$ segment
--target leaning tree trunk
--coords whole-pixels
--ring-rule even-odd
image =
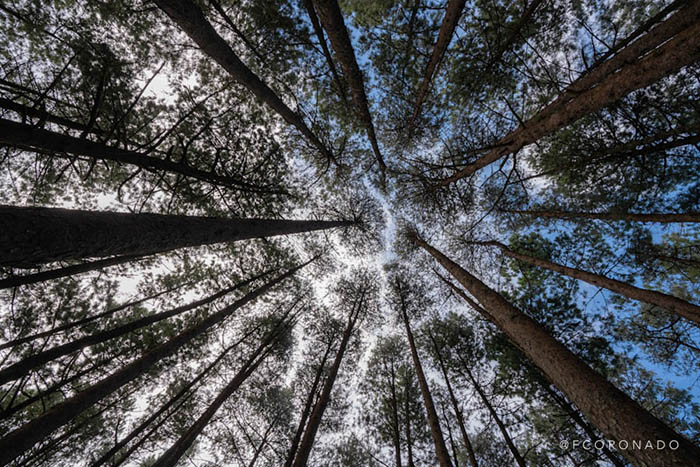
[[[700,325],[700,307],[673,296],[651,290],[639,288],[624,282],[575,268],[568,267],[557,263],[516,252],[499,242],[493,241],[486,242],[470,242],[474,244],[497,246],[505,255],[518,260],[569,276],[576,279],[584,281],[598,287],[602,287],[629,298],[658,306]]]
[[[500,210],[504,212],[525,215],[543,218],[575,219],[588,219],[618,221],[648,222],[665,223],[696,223],[700,222],[700,212],[672,213],[640,213],[618,212],[604,212],[600,213],[590,212],[580,212],[549,210]]]
[[[355,55],[341,11],[336,0],[313,0],[316,11],[327,34],[338,61],[342,69],[345,79],[349,86],[353,102],[360,119],[365,128],[376,159],[378,163],[384,180],[386,173],[386,165],[378,145],[374,127],[369,109],[368,100],[365,92],[362,72],[357,63]]]
[[[126,366],[68,399],[58,404],[39,416],[5,435],[0,441],[0,466],[8,463],[16,458],[56,430],[104,398],[130,382],[138,378],[163,359],[172,355],[193,339],[203,334],[214,326],[220,323],[240,308],[261,296],[308,264],[310,261],[288,271],[284,274],[249,293],[232,304],[213,314],[167,341],[150,350]]]
[[[437,458],[441,467],[451,467],[452,465],[440,426],[438,417],[426,378],[420,361],[404,303],[402,297],[401,302],[401,313],[411,351],[412,358],[419,383],[435,448]]]
[[[81,349],[117,338],[163,320],[189,311],[211,303],[251,283],[261,276],[257,276],[227,288],[207,297],[176,308],[141,318],[109,330],[98,332],[40,352],[25,358],[5,368],[0,371],[0,385],[23,376],[46,363],[64,356]]]
[[[321,421],[322,417],[329,402],[333,387],[348,344],[362,309],[364,298],[364,293],[351,312],[336,354],[333,363],[330,368],[319,397],[310,416],[309,421],[298,448],[296,456],[294,460],[293,467],[305,467],[308,461]]]
[[[516,308],[495,291],[421,239],[414,236],[414,241],[429,253],[487,308],[495,323],[525,354],[582,412],[609,440],[638,440],[654,442],[661,441],[667,446],[678,443],[678,449],[658,451],[630,449],[631,443],[626,449],[618,448],[630,461],[637,464],[660,467],[700,465],[700,449],[670,428],[588,366],[579,358],[553,337],[538,323]]]
[[[4,226],[0,233],[0,266],[14,266],[21,267],[61,260],[118,255],[146,255],[170,251],[179,248],[312,231],[351,225],[352,221],[322,221],[255,219],[228,219],[208,217],[124,213],[74,210],[56,208],[0,206],[0,224]]]
[[[590,113],[599,110],[623,97],[631,92],[649,85],[700,59],[700,0],[693,0],[691,4],[679,11],[610,59],[588,72],[576,81],[558,98],[519,127],[492,145],[493,149],[454,174],[439,181],[437,186],[445,186],[470,175],[505,156],[518,151],[525,146],[572,123]]]
[[[215,30],[205,17],[201,9],[193,2],[189,0],[153,0],[197,45],[202,51],[216,61],[236,81],[244,86],[250,91],[261,101],[273,109],[288,123],[292,125],[314,145],[328,161],[334,160],[334,156],[308,127],[301,117],[291,109],[256,75],[238,58],[233,50]]]
[[[450,43],[466,2],[466,0],[449,0],[447,5],[446,10],[436,43],[434,45],[431,57],[425,71],[423,79],[414,107],[413,114],[409,123],[408,134],[411,135],[416,121],[420,114],[423,103],[428,94],[433,76],[447,49]]]

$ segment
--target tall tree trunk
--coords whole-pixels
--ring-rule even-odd
[[[411,355],[421,391],[422,396],[426,410],[428,421],[430,428],[436,451],[436,456],[441,467],[451,467],[450,457],[444,439],[437,414],[427,381],[418,354],[406,309],[403,300],[403,296],[401,296],[401,314],[411,351]]]
[[[150,350],[126,366],[68,399],[56,405],[48,411],[5,435],[0,441],[0,465],[10,462],[54,431],[61,427],[99,401],[130,382],[138,378],[163,359],[174,354],[195,337],[200,336],[217,324],[223,321],[240,308],[261,296],[308,264],[310,261],[288,271],[282,275],[249,293],[232,304],[211,315],[162,344]]]
[[[557,263],[516,252],[499,242],[493,241],[486,242],[470,242],[474,244],[496,246],[507,256],[586,282],[598,287],[602,287],[629,298],[655,305],[678,315],[700,325],[700,307],[673,296],[659,292],[636,287],[627,283],[575,268],[568,267]]]
[[[211,303],[249,284],[258,278],[254,277],[222,290],[210,296],[173,309],[151,315],[108,330],[95,333],[29,356],[5,368],[0,371],[0,385],[23,376],[46,363],[86,347],[108,341],[127,334],[166,319]]]
[[[406,439],[407,445],[407,460],[408,464],[407,467],[415,467],[413,452],[413,443],[410,424],[411,420],[410,416],[409,393],[409,387],[408,382],[405,385],[404,394],[405,428]]]
[[[314,145],[328,161],[334,160],[334,156],[308,127],[301,117],[287,106],[273,91],[238,58],[233,50],[215,30],[205,17],[201,9],[193,2],[189,0],[153,0],[157,5],[195,42],[204,53],[208,55],[227,71],[234,80],[244,86],[250,91],[262,102],[269,106],[276,112],[288,123],[292,125]]]
[[[700,222],[700,212],[672,213],[640,213],[618,212],[604,212],[600,213],[590,212],[556,211],[558,210],[500,210],[503,212],[519,214],[544,218],[574,219],[590,219],[620,221],[648,222],[667,223],[696,223]]]
[[[394,446],[395,463],[396,467],[402,467],[400,434],[398,410],[398,401],[396,389],[396,373],[393,360],[391,361],[390,382],[392,418],[392,435]]]
[[[411,135],[416,121],[420,114],[423,103],[428,94],[433,76],[447,49],[450,43],[466,2],[466,0],[448,0],[445,13],[441,27],[439,31],[437,40],[434,45],[431,57],[426,68],[414,107],[413,114],[409,123],[408,134]]]
[[[693,0],[690,5],[679,11],[610,59],[585,74],[571,85],[562,95],[519,127],[495,143],[490,151],[454,174],[439,181],[437,186],[445,186],[470,175],[503,157],[519,150],[525,146],[574,122],[587,114],[597,111],[636,90],[645,87],[666,76],[700,59],[700,4],[700,0]]]
[[[317,401],[309,418],[308,424],[299,445],[296,456],[293,463],[293,467],[305,467],[307,463],[325,410],[330,400],[331,393],[348,344],[358,319],[361,313],[364,300],[364,291],[362,296],[355,305],[352,310],[349,317],[333,362],[326,377],[320,396]]]
[[[312,231],[351,225],[352,221],[322,221],[255,219],[226,219],[209,217],[122,213],[98,211],[86,211],[55,208],[0,206],[0,222],[4,227],[0,232],[0,266],[25,266],[63,260],[118,255],[146,255],[170,251],[179,248]]]
[[[239,178],[215,173],[213,169],[208,171],[196,168],[181,162],[177,162],[148,155],[147,153],[129,150],[36,127],[31,125],[0,118],[0,143],[26,150],[60,155],[62,153],[87,157],[97,160],[106,160],[131,165],[150,172],[166,172],[180,175],[216,185],[234,188],[253,193],[288,194],[283,191],[262,186],[253,185]]]
[[[347,98],[344,85],[338,73],[325,39],[322,27],[316,14],[312,0],[301,0],[307,12],[314,31],[332,75],[338,89],[338,92],[344,102],[346,102]]]
[[[175,443],[159,457],[152,467],[159,467],[174,466],[194,442],[211,420],[215,414],[227,399],[234,393],[268,356],[275,342],[288,325],[285,321],[288,315],[300,300],[297,300],[277,323],[273,329],[269,332],[233,378],[221,391],[205,411]]]
[[[126,308],[137,305],[178,289],[187,285],[192,285],[189,283],[184,283],[179,285],[130,302],[125,303],[109,309],[101,313],[59,326],[46,331],[15,339],[7,342],[0,345],[0,350],[12,347],[41,338],[47,337],[68,329],[83,325],[103,317],[111,315]]]
[[[667,447],[670,442],[678,443],[678,449],[658,451],[627,449],[618,448],[629,460],[640,465],[653,465],[659,467],[699,465],[700,449],[663,423],[593,370],[546,331],[542,326],[509,303],[503,297],[420,238],[414,237],[414,241],[429,253],[487,308],[495,323],[525,354],[580,410],[610,440],[622,440],[663,441]]]
[[[314,377],[311,387],[308,393],[297,429],[291,442],[289,451],[288,451],[284,467],[291,467],[295,456],[309,416],[313,407],[314,400],[316,397],[318,389],[326,363],[331,351],[333,341],[330,341],[327,346]]]
[[[379,149],[364,87],[363,75],[357,63],[355,55],[341,11],[336,0],[313,0],[316,11],[327,34],[338,61],[343,71],[344,77],[349,86],[353,102],[360,119],[365,128],[376,159],[379,165],[383,180],[386,176],[386,164]]]
[[[428,335],[433,345],[442,374],[446,384],[455,415],[456,416],[464,444],[467,451],[470,463],[474,467],[478,467],[478,465],[474,451],[465,426],[463,414],[455,395],[448,374],[442,355],[435,339],[431,332],[429,330]]]
[[[463,363],[463,369],[486,407],[499,428],[505,441],[515,460],[519,467],[526,467],[526,463],[509,434],[505,425],[497,413],[479,384],[464,361]]]

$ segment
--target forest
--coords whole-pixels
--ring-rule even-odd
[[[700,466],[700,0],[0,0],[0,466],[483,467]]]

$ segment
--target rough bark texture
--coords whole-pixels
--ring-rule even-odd
[[[432,54],[425,71],[423,80],[414,106],[414,110],[409,125],[408,133],[411,134],[416,121],[420,114],[423,103],[429,91],[433,76],[449,45],[466,2],[466,0],[449,0],[447,5],[446,10],[436,43],[434,45]]]
[[[24,267],[54,261],[118,255],[148,255],[186,247],[311,231],[350,225],[350,221],[315,221],[293,220],[238,219],[150,214],[139,214],[74,210],[56,208],[0,206],[0,224],[3,228],[0,232],[0,266]]]
[[[575,268],[568,267],[557,263],[516,252],[499,242],[490,241],[488,242],[471,242],[475,244],[497,246],[507,256],[586,282],[598,287],[602,287],[629,298],[655,305],[678,315],[700,325],[700,306],[685,301],[676,297],[659,292],[636,287],[630,284],[601,275]]]
[[[636,440],[657,442],[662,440],[667,447],[671,441],[678,442],[678,449],[653,450],[633,449],[631,444],[627,449],[617,449],[636,465],[654,467],[677,467],[700,466],[700,449],[671,429],[589,367],[562,344],[551,336],[542,326],[509,303],[502,296],[421,239],[415,238],[416,243],[429,253],[473,295],[486,307],[498,326],[525,354],[581,411],[609,440]]]
[[[181,175],[213,184],[259,193],[265,193],[286,194],[279,190],[272,190],[262,186],[257,186],[236,178],[217,174],[213,171],[201,170],[182,163],[151,156],[141,152],[126,150],[101,143],[39,128],[29,125],[0,118],[0,143],[26,150],[55,154],[72,154],[92,158],[98,160],[107,160],[131,165],[150,172],[167,172]]]
[[[700,212],[672,213],[640,213],[618,212],[605,212],[601,213],[585,212],[573,212],[550,210],[502,210],[502,212],[506,212],[545,218],[576,219],[590,219],[620,221],[646,222],[669,223],[695,223],[700,222]]]
[[[200,8],[190,0],[154,0],[158,7],[166,13],[199,47],[204,53],[208,55],[224,68],[233,79],[247,88],[261,101],[273,109],[288,123],[292,125],[314,145],[329,161],[334,160],[334,156],[308,127],[301,117],[291,109],[256,75],[238,58],[233,50],[208,22]]]
[[[355,55],[341,11],[336,0],[313,0],[316,11],[327,34],[346,81],[348,83],[353,101],[361,122],[365,126],[369,140],[383,176],[385,176],[386,165],[378,146],[374,127],[369,110],[368,102],[364,87],[363,75],[357,63]]]
[[[295,268],[249,293],[232,304],[213,314],[167,341],[150,350],[129,364],[70,398],[56,405],[44,413],[4,436],[0,441],[0,465],[4,465],[15,459],[51,433],[118,389],[139,377],[161,360],[175,353],[192,339],[202,334],[231,315],[238,309],[261,296],[278,284],[291,276],[309,262]]]
[[[575,82],[558,98],[519,127],[495,143],[490,151],[451,176],[438,182],[438,186],[445,186],[469,175],[503,157],[519,150],[525,146],[574,122],[585,115],[598,110],[636,90],[647,86],[664,77],[700,59],[700,0],[695,0],[688,7],[681,10],[621,51],[612,58],[585,74]]]
[[[451,467],[452,463],[444,439],[436,409],[434,403],[420,360],[415,343],[408,316],[402,300],[402,308],[401,312],[404,325],[409,343],[412,358],[427,415],[427,417],[436,451],[436,456],[441,467]]]

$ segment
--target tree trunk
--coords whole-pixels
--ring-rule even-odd
[[[255,281],[258,277],[254,277],[222,290],[210,296],[170,310],[158,313],[138,319],[112,329],[95,333],[32,355],[1,370],[0,375],[0,385],[26,375],[32,370],[37,368],[46,363],[86,347],[108,341],[166,319],[211,303],[228,294]]]
[[[238,309],[261,296],[308,264],[310,261],[288,271],[284,274],[253,291],[225,308],[211,315],[162,344],[150,350],[126,366],[70,398],[56,405],[48,411],[5,435],[0,441],[0,465],[10,462],[54,431],[61,427],[105,397],[139,377],[163,359],[174,354],[190,341],[224,320]]]
[[[454,174],[438,182],[438,186],[445,186],[470,175],[503,157],[519,150],[525,146],[574,122],[583,116],[601,109],[633,91],[640,89],[700,59],[700,15],[700,1],[694,0],[689,6],[681,10],[607,61],[586,73],[569,87],[562,95],[519,127],[495,143],[490,151]],[[649,51],[660,44],[664,44],[640,58],[640,54]]]
[[[513,251],[504,244],[494,241],[486,242],[470,242],[474,244],[496,246],[507,256],[583,281],[598,287],[602,287],[629,298],[658,306],[700,325],[700,307],[673,296],[650,290],[639,288],[624,282],[609,278],[605,276],[562,265],[546,260]]]
[[[700,212],[672,213],[640,213],[618,212],[605,212],[601,213],[587,212],[572,212],[552,210],[502,210],[502,212],[512,213],[533,216],[543,218],[576,219],[591,219],[617,221],[650,222],[665,223],[696,223],[700,222]]]
[[[444,18],[435,44],[423,78],[414,107],[413,114],[410,121],[408,130],[409,136],[411,135],[416,121],[420,114],[422,105],[429,91],[433,76],[447,49],[452,39],[454,32],[462,13],[466,0],[449,0],[447,4]]]
[[[72,210],[56,208],[0,206],[0,222],[4,227],[0,232],[0,266],[24,266],[64,260],[117,255],[146,255],[170,251],[179,248],[312,231],[351,225],[352,221],[316,221],[294,220],[239,219],[151,214],[141,214]]]
[[[430,391],[418,354],[406,309],[403,300],[403,296],[400,294],[401,302],[401,313],[411,351],[411,354],[422,395],[432,436],[435,446],[437,458],[441,467],[451,467],[452,465],[440,426],[438,417]]]
[[[411,432],[410,421],[409,390],[408,381],[405,386],[404,394],[405,402],[404,400],[405,420],[405,430],[407,446],[407,460],[408,464],[407,467],[415,467],[415,464],[413,454],[413,444]]]
[[[334,160],[334,156],[308,127],[301,117],[287,106],[273,91],[238,58],[233,50],[208,22],[200,8],[190,0],[153,0],[157,5],[195,42],[204,53],[208,55],[224,68],[233,79],[244,86],[250,91],[262,102],[269,106],[276,112],[288,123],[292,125],[314,145],[328,161]]]
[[[415,242],[429,253],[488,309],[496,324],[525,354],[587,417],[609,440],[639,440],[652,442],[663,441],[667,447],[670,442],[678,443],[678,449],[658,451],[629,449],[623,449],[617,444],[618,448],[630,461],[640,465],[653,465],[659,467],[700,465],[700,449],[671,429],[589,367],[562,344],[551,336],[542,326],[509,303],[499,294],[421,239],[414,237]]]
[[[449,379],[448,373],[439,348],[431,332],[429,330],[428,335],[435,350],[438,362],[446,384],[455,415],[456,416],[465,447],[468,453],[469,460],[472,467],[478,467],[476,457],[465,426],[463,414],[455,395]]]
[[[294,460],[293,467],[305,467],[307,463],[325,410],[330,400],[331,393],[345,352],[356,323],[362,310],[364,299],[364,292],[363,295],[356,304],[349,316],[347,325],[343,333],[339,347],[324,383],[321,394],[314,407]]]
[[[463,363],[463,367],[468,377],[478,394],[499,428],[505,441],[515,460],[519,467],[526,467],[525,461],[519,452],[508,432],[507,429],[488,399],[483,390],[474,377],[467,365]]]
[[[12,100],[0,97],[0,108],[11,110],[22,116],[27,116],[39,119],[40,123],[46,121],[60,125],[69,128],[99,135],[103,133],[101,130],[92,128],[85,125],[66,118],[50,114],[44,110],[26,106]]]
[[[391,362],[390,384],[391,396],[392,420],[392,435],[394,446],[395,463],[396,467],[402,467],[400,434],[398,410],[398,401],[396,389],[396,374],[393,359]]]
[[[349,86],[353,102],[361,122],[366,129],[367,135],[384,180],[386,173],[386,164],[379,149],[364,87],[363,76],[357,63],[354,51],[337,0],[313,0],[313,4],[330,41],[332,47],[343,71],[344,77]]]
[[[213,170],[207,171],[196,168],[183,163],[151,156],[146,153],[128,150],[39,128],[26,124],[0,118],[0,143],[25,150],[56,154],[64,153],[87,157],[97,160],[106,160],[131,165],[150,172],[165,172],[177,174],[212,184],[234,188],[253,193],[266,194],[288,194],[283,191],[250,184],[243,180],[229,176],[216,174]]]
[[[247,467],[254,467],[256,462],[263,450],[268,439],[269,435],[276,425],[279,419],[275,418],[268,426],[262,437],[261,441],[256,449],[253,457]]]
[[[174,466],[194,442],[211,420],[215,414],[227,399],[234,393],[268,356],[275,341],[287,325],[285,321],[289,313],[295,307],[299,300],[297,300],[267,335],[233,378],[221,391],[205,411],[176,442],[153,463],[151,467],[159,467]]]
[[[285,467],[291,467],[298,448],[299,442],[302,436],[316,396],[326,362],[332,348],[332,340],[328,345],[320,362],[318,369],[315,374],[313,382],[306,399],[302,414],[294,436],[291,442],[290,448],[285,461]]]

